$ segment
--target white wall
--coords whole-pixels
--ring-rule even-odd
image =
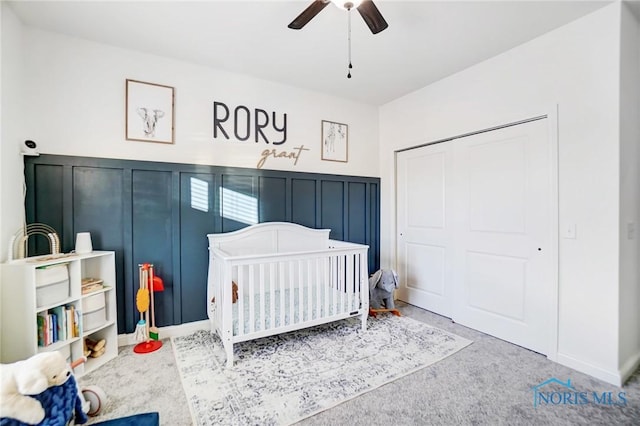
[[[558,104],[559,134],[559,225],[577,224],[577,239],[559,239],[559,320],[557,361],[613,383],[618,382],[618,321],[619,151],[619,64],[620,4],[613,4],[516,48],[383,106],[380,113],[380,153],[382,188],[381,240],[383,266],[393,264],[395,256],[394,214],[394,151],[546,113]]]
[[[20,154],[20,146],[25,138],[23,130],[24,104],[21,91],[22,87],[23,66],[22,59],[22,26],[19,20],[5,2],[0,2],[1,15],[1,56],[0,101],[0,126],[1,130],[0,159],[0,261],[5,261],[7,257],[10,238],[23,223],[23,200],[22,193],[23,171],[23,160]]]
[[[640,178],[640,19],[632,14],[629,3],[622,6],[621,35],[621,76],[620,123],[621,150],[620,167],[620,309],[619,317],[620,327],[620,350],[619,359],[621,373],[625,376],[631,375],[640,362],[640,334],[637,329],[640,322],[640,228],[640,192],[639,187]],[[635,229],[632,236],[628,227],[630,222]]]
[[[302,154],[296,167],[290,159],[269,159],[263,168],[348,175],[378,176],[378,112],[376,107],[201,66],[32,29],[25,28],[25,99],[29,107],[28,131],[31,138],[37,141],[43,153],[219,165],[256,168],[262,150],[269,148],[290,151],[301,144],[310,149]],[[175,145],[125,140],[125,82],[126,78],[167,85],[175,87]],[[286,143],[278,146],[261,143],[213,139],[213,101],[220,101],[233,108],[239,105],[276,112],[281,126],[283,113],[287,113],[288,134]],[[321,161],[321,119],[349,124],[349,163]]]

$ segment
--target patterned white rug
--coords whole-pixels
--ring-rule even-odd
[[[171,339],[177,364],[195,425],[278,425],[291,424],[430,365],[451,355],[473,342],[407,317],[379,316],[368,320],[368,331],[362,332],[360,320],[354,318],[299,331],[238,344],[234,346],[235,366],[231,369],[225,368],[225,354],[219,337],[206,331],[199,331],[191,335]]]

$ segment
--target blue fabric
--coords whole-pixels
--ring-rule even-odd
[[[67,425],[73,418],[76,424],[83,424],[87,422],[87,416],[82,410],[82,400],[78,393],[77,385],[74,377],[72,374],[67,381],[62,385],[51,387],[40,394],[31,396],[40,402],[45,410],[45,419],[37,425],[40,426],[62,426]],[[25,426],[27,424],[11,418],[0,418],[0,426]]]
[[[159,426],[159,414],[156,412],[152,412],[150,413],[146,413],[115,419],[105,421],[93,424],[99,426]]]

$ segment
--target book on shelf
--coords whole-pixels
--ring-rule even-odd
[[[66,332],[70,339],[71,338],[75,337],[74,334],[74,314],[73,312],[74,308],[72,304],[71,306],[67,306],[65,309],[66,323]]]
[[[53,342],[52,325],[52,320],[51,315],[47,312],[46,319],[46,327],[47,331],[45,335],[46,337],[45,341],[45,345],[49,345]]]
[[[58,306],[52,309],[53,312],[56,317],[56,334],[57,340],[67,340],[67,330],[66,326],[67,318],[65,311],[65,306]]]
[[[51,319],[51,334],[52,336],[51,343],[56,343],[59,339],[57,325],[57,315],[54,313],[49,313],[49,315]]]
[[[45,336],[46,318],[46,314],[42,312],[41,312],[37,314],[37,336],[38,346],[42,346],[41,347],[45,346],[46,339]]]
[[[80,310],[76,308],[75,310],[74,308],[74,337],[78,337],[81,335],[82,331],[82,326],[81,319],[82,315]]]

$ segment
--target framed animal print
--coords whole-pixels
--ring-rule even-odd
[[[154,142],[172,144],[174,143],[174,87],[128,79],[126,79],[126,125],[126,140]]]
[[[321,144],[322,142],[321,156],[322,160],[344,162],[348,162],[348,125],[330,121],[322,120],[322,131]]]

